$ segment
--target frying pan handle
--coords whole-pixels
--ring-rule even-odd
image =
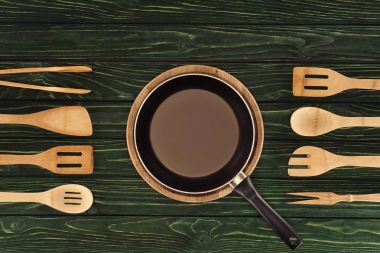
[[[288,246],[290,248],[293,250],[297,249],[303,242],[303,240],[297,232],[278,214],[271,208],[259,194],[254,187],[250,178],[246,177],[238,186],[235,187],[234,191],[250,202],[256,209],[259,213],[278,235]]]

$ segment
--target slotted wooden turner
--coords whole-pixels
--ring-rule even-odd
[[[89,115],[87,111],[84,107],[78,106],[65,106],[30,114],[17,115],[5,114],[0,114],[0,124],[21,124],[30,125],[38,127],[54,132],[62,134],[77,136],[88,136],[92,135],[93,130],[91,120]]]
[[[29,164],[39,166],[57,174],[93,174],[93,146],[58,146],[41,153],[33,155],[6,155],[4,154],[0,155],[0,165],[10,165]]]
[[[293,71],[293,96],[314,97],[325,97],[334,95],[348,89],[365,89],[380,90],[380,80],[374,79],[360,79],[350,78],[343,75],[333,70],[325,68],[309,67],[295,67]]]

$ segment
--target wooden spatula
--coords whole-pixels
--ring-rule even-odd
[[[21,124],[30,125],[38,127],[54,132],[62,134],[77,136],[91,136],[93,131],[90,117],[87,111],[84,107],[78,106],[69,106],[65,107],[60,107],[39,112],[31,114],[16,115],[4,114],[0,114],[0,124]]]
[[[352,127],[380,127],[380,117],[346,117],[340,116],[320,108],[314,107],[304,107],[297,110],[292,114],[290,122],[291,123],[291,127],[295,133],[304,136],[318,136],[329,132],[339,128]]]
[[[303,146],[294,151],[292,156],[289,160],[289,166],[294,166],[290,168],[289,167],[288,172],[289,176],[302,177],[317,176],[325,173],[335,168],[342,167],[354,166],[359,167],[363,167],[380,168],[380,156],[345,156],[337,155],[320,148],[311,146]]]
[[[92,206],[93,202],[93,195],[89,189],[81,185],[71,184],[63,185],[44,192],[32,193],[0,192],[0,202],[11,202],[40,203],[51,207],[62,212],[66,213],[75,214],[82,213],[86,211]]]
[[[345,195],[339,195],[332,192],[297,192],[293,193],[288,193],[288,195],[298,196],[305,197],[309,197],[313,199],[290,202],[287,204],[292,204],[313,205],[333,205],[340,202],[380,202],[380,194],[374,194],[352,195],[351,194]]]
[[[32,68],[28,68],[10,69],[0,70],[0,75],[11,74],[26,73],[49,72],[89,72],[93,70],[89,67],[85,66],[65,66],[61,67],[54,67]],[[46,91],[53,92],[72,94],[86,94],[91,92],[91,90],[70,88],[58,87],[45,86],[28,84],[18,83],[6,81],[0,81],[0,86],[4,86],[29,89]]]
[[[54,173],[61,174],[93,174],[93,150],[92,146],[59,146],[38,154],[32,155],[6,155],[4,154],[0,155],[0,165],[10,165],[29,164],[39,166],[48,170]]]
[[[380,80],[372,79],[360,79],[350,78],[343,75],[333,70],[325,68],[307,67],[295,67],[293,71],[293,96],[314,97],[325,97],[334,95],[348,89],[365,89],[380,90]]]

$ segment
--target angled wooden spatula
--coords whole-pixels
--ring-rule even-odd
[[[44,192],[31,193],[11,192],[0,192],[0,202],[25,203],[40,203],[51,207],[59,211],[67,213],[74,214],[82,213],[86,211],[92,206],[93,202],[93,196],[90,190],[84,186],[80,185],[72,184],[62,185]]]
[[[12,74],[25,73],[51,72],[90,72],[93,70],[89,67],[85,66],[65,66],[61,67],[52,67],[32,68],[28,68],[10,69],[0,70],[0,75]],[[53,92],[72,94],[86,94],[91,92],[91,90],[60,87],[43,86],[39,85],[28,84],[18,83],[6,81],[0,81],[0,86],[6,86],[10,87],[30,89],[35,90],[39,90]]]
[[[334,95],[348,89],[365,89],[380,90],[380,80],[372,79],[360,79],[350,78],[343,75],[333,70],[325,68],[309,67],[295,67],[293,71],[293,96],[314,97],[325,97]]]
[[[78,136],[91,136],[93,131],[92,126],[91,120],[87,110],[83,107],[79,106],[65,106],[30,114],[15,115],[5,114],[0,114],[0,124],[19,124],[30,125],[45,129],[54,132],[67,135]]]
[[[93,146],[58,146],[41,153],[32,155],[12,155],[0,154],[0,165],[14,165],[27,164],[39,166],[57,174],[93,174]]]

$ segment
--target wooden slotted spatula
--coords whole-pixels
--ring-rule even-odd
[[[331,170],[335,168],[352,166],[361,167],[380,168],[380,156],[345,156],[337,155],[320,148],[311,146],[304,146],[297,149],[293,152],[292,156],[289,160],[288,165],[292,167],[288,169],[289,176],[302,177],[317,176],[326,173]]]
[[[58,146],[41,153],[33,155],[10,155],[0,154],[0,165],[12,165],[27,164],[39,166],[57,174],[93,174],[93,146]]]
[[[75,214],[82,213],[86,211],[92,206],[93,202],[93,196],[90,190],[84,186],[80,185],[72,184],[63,185],[44,192],[30,193],[8,192],[0,192],[0,202],[25,203],[40,203],[48,206],[62,212],[66,213]]]
[[[30,125],[45,129],[54,132],[67,135],[78,136],[91,136],[93,131],[90,117],[87,111],[84,107],[78,106],[66,106],[47,110],[31,114],[16,115],[4,114],[0,114],[0,124],[21,124]]]
[[[297,110],[292,114],[290,122],[292,128],[294,132],[302,136],[318,136],[329,132],[339,128],[352,127],[380,127],[380,117],[344,117],[330,112],[320,108],[314,107],[304,107]]]
[[[288,195],[307,197],[312,198],[312,199],[289,202],[287,204],[292,204],[313,205],[333,205],[340,202],[380,202],[380,194],[373,194],[353,195],[349,194],[345,195],[339,195],[332,192],[296,192],[292,193],[288,193]]]
[[[28,68],[10,69],[0,70],[0,75],[10,74],[27,73],[50,72],[90,72],[93,70],[89,67],[85,66],[65,66],[61,67],[52,67],[32,68]],[[12,82],[6,81],[0,81],[0,86],[6,86],[10,87],[30,89],[35,90],[39,90],[53,92],[72,94],[86,94],[91,92],[91,90],[83,89],[56,87],[36,85],[19,83]]]
[[[363,89],[380,90],[380,80],[372,79],[360,79],[350,78],[343,75],[333,70],[325,68],[309,67],[295,67],[293,70],[293,96],[314,97],[325,97],[334,95],[348,89]]]

